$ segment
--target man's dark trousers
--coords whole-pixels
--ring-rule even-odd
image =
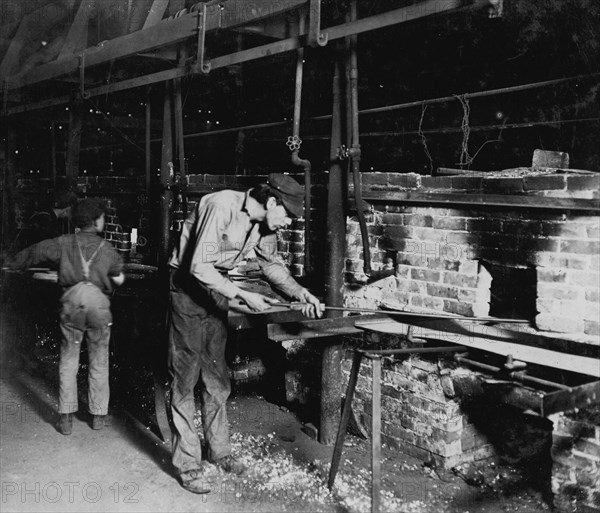
[[[194,422],[195,405],[194,389],[200,378],[202,391],[201,400],[201,411],[204,436],[208,444],[208,459],[214,461],[230,454],[231,449],[226,409],[226,402],[231,390],[229,375],[225,359],[225,352],[227,337],[227,315],[229,302],[226,297],[202,286],[190,274],[175,270],[171,270],[170,295],[169,354],[168,362],[171,379],[171,408],[175,430],[173,442],[172,463],[180,474],[201,467],[201,445]]]

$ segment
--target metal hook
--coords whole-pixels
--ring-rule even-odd
[[[207,74],[211,71],[211,65],[210,61],[205,60],[205,40],[206,28],[207,8],[207,4],[202,4],[202,10],[198,11],[197,16],[198,45],[197,54],[197,60],[201,72]]]
[[[321,15],[321,0],[310,0],[309,13],[309,20],[308,43],[311,47],[319,46],[324,47],[328,42],[328,33],[322,33],[320,29]]]

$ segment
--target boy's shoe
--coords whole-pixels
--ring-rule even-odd
[[[226,472],[231,473],[238,475],[243,475],[247,471],[247,467],[242,462],[230,455],[229,455],[212,462]]]
[[[106,415],[93,415],[92,424],[92,429],[97,430],[101,430],[104,426],[104,422]]]
[[[73,421],[71,413],[64,413],[60,415],[59,423],[57,427],[59,432],[64,435],[72,435],[72,425]]]
[[[181,487],[193,493],[200,494],[205,494],[210,493],[211,489],[210,483],[206,476],[206,467],[200,467],[180,474]]]

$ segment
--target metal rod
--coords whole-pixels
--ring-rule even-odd
[[[372,359],[372,505],[371,509],[372,513],[379,513],[380,507],[381,471],[381,358],[375,355]]]
[[[344,311],[356,313],[369,313],[384,314],[392,316],[413,317],[418,317],[424,319],[443,320],[443,319],[464,321],[473,322],[491,322],[521,324],[530,324],[531,321],[524,319],[501,318],[491,317],[474,317],[443,314],[427,313],[414,312],[390,310],[361,308],[330,306],[324,305],[324,310],[339,311]],[[308,304],[301,302],[293,302],[289,303],[278,303],[274,306],[286,307],[292,309],[299,309]]]
[[[512,372],[507,376],[516,381],[528,382],[563,390],[571,390],[573,387],[531,376],[523,372]],[[455,355],[454,359],[458,362],[473,366],[485,370],[496,373],[503,371],[500,367],[490,365],[469,359],[459,355]]]
[[[355,351],[346,392],[342,414],[339,426],[331,463],[328,481],[328,489],[332,489],[341,460],[344,441],[351,411],[351,406],[354,395],[361,364],[363,353],[359,351]]]
[[[358,352],[363,353],[366,357],[371,358],[379,356],[409,354],[435,353],[452,352],[459,352],[468,350],[468,348],[464,346],[456,346],[454,347],[417,347],[411,348],[389,349],[383,350],[361,349],[357,350]]]

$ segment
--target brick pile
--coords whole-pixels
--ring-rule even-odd
[[[557,508],[561,511],[569,512],[582,511],[597,511],[600,507],[600,412],[596,406],[596,410],[591,416],[597,419],[586,418],[586,414],[591,410],[582,410],[576,414],[555,414],[550,417],[554,424],[552,454],[553,464],[551,485]]]

